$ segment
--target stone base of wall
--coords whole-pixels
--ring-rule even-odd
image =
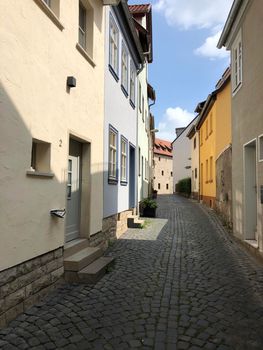
[[[199,192],[192,192],[191,194],[191,198],[195,200],[199,200]]]
[[[127,223],[127,219],[129,215],[131,215],[135,214],[135,209],[131,210],[130,210],[119,213],[103,219],[103,228],[102,230],[105,236],[106,240],[114,240],[119,238],[128,228]]]
[[[215,199],[216,201],[215,197],[205,196],[201,196],[200,199],[201,202],[209,207],[213,209],[215,208]]]
[[[63,261],[63,252],[62,247],[46,254],[37,257],[10,268],[0,272],[0,328],[5,327],[8,323],[49,293],[51,290],[55,289],[62,280],[61,278],[64,272]]]
[[[215,208],[220,216],[221,216],[226,225],[232,228],[232,150],[230,146],[223,152],[217,160],[216,163],[216,199]]]

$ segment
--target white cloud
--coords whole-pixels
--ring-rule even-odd
[[[221,35],[221,31],[220,31],[215,34],[211,36],[208,37],[205,41],[199,48],[195,49],[194,53],[199,56],[202,56],[207,57],[213,60],[216,59],[227,58],[229,57],[229,53],[224,49],[217,49],[217,44]]]
[[[159,131],[156,135],[157,139],[158,138],[164,139],[172,141],[176,138],[175,129],[175,128],[184,127],[188,125],[192,120],[195,116],[194,114],[187,111],[179,107],[171,108],[171,107],[166,110],[166,111],[161,120],[157,126],[157,128]]]
[[[218,1],[210,0],[158,0],[154,6],[155,10],[162,12],[164,14],[168,24],[178,26],[182,29],[186,30],[192,28],[212,28],[217,25],[225,22],[228,13],[233,0],[222,0]]]
[[[195,50],[194,53],[200,56],[207,57],[211,59],[218,59],[227,58],[228,54],[224,49],[222,50],[217,49],[217,45],[223,25],[226,20],[228,14],[233,0],[222,0],[218,1],[210,0],[158,0],[154,6],[155,10],[163,13],[168,24],[172,26],[176,26],[183,30],[187,30],[195,28],[197,29],[201,29],[205,28],[210,30],[211,34],[200,47]]]

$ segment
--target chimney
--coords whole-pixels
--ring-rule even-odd
[[[179,135],[186,129],[183,127],[179,127],[181,128],[176,128],[175,131],[177,137],[181,136]]]

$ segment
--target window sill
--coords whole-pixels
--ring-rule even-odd
[[[232,91],[232,96],[234,97],[241,88],[242,86],[242,80]]]
[[[108,184],[113,185],[117,185],[118,183],[118,179],[116,179],[108,178]]]
[[[94,68],[96,65],[92,58],[89,55],[82,47],[78,42],[76,45],[77,50],[82,54],[82,55],[91,65]]]
[[[48,172],[43,172],[28,170],[27,172],[26,170],[26,175],[29,176],[41,177],[52,178],[54,177],[54,173]]]
[[[121,84],[121,89],[126,98],[128,97],[128,93],[125,87]]]
[[[119,78],[113,67],[109,64],[109,70],[112,75],[116,81],[117,82],[119,82]]]
[[[128,184],[128,182],[126,181],[122,181],[120,182],[121,186],[127,186]]]
[[[130,98],[130,104],[133,109],[135,109],[135,104]]]
[[[45,13],[56,26],[62,31],[64,28],[63,24],[61,23],[59,19],[56,15],[43,0],[34,0],[35,2]]]

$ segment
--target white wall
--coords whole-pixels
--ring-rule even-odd
[[[175,187],[179,180],[190,177],[191,179],[191,170],[192,172],[191,163],[191,140],[186,136],[194,123],[195,118],[185,129],[179,137],[174,140],[172,144],[173,146],[173,189],[175,193]]]
[[[149,166],[146,174],[145,165],[145,159],[147,160],[147,164],[149,164],[149,111],[147,86],[148,76],[148,65],[145,63],[144,68],[141,72],[138,77],[138,81],[137,88],[140,81],[142,92],[142,97],[144,97],[144,119],[142,113],[143,111],[139,109],[139,93],[137,99],[137,114],[138,122],[137,126],[138,130],[138,139],[137,156],[139,156],[139,147],[140,149],[140,160],[138,158],[138,162],[140,161],[140,168],[141,170],[139,175],[138,173],[138,201],[140,201],[144,198],[147,198],[149,193],[149,178],[144,175],[149,174]],[[143,172],[142,169],[142,156],[143,158],[143,168]],[[139,164],[136,165],[139,167]]]
[[[109,216],[129,209],[129,181],[126,187],[120,183],[120,166],[121,162],[120,153],[120,138],[122,134],[125,138],[136,147],[137,141],[137,118],[136,105],[134,109],[130,103],[129,97],[125,96],[121,88],[121,44],[122,40],[125,40],[113,11],[107,6],[106,13],[106,25],[105,50],[106,54],[105,67],[105,101],[104,140],[104,218]],[[109,55],[109,20],[110,12],[115,20],[115,22],[119,29],[119,80],[116,81],[109,69],[109,63],[108,59]],[[119,147],[118,156],[118,160],[119,176],[117,184],[108,184],[108,174],[109,138],[109,125],[112,125],[118,132]],[[129,47],[126,42],[126,46],[129,51]],[[134,95],[137,96],[137,90]],[[135,102],[137,103],[137,98],[135,98]],[[131,58],[131,52],[129,52]],[[137,85],[137,80],[135,86]]]

